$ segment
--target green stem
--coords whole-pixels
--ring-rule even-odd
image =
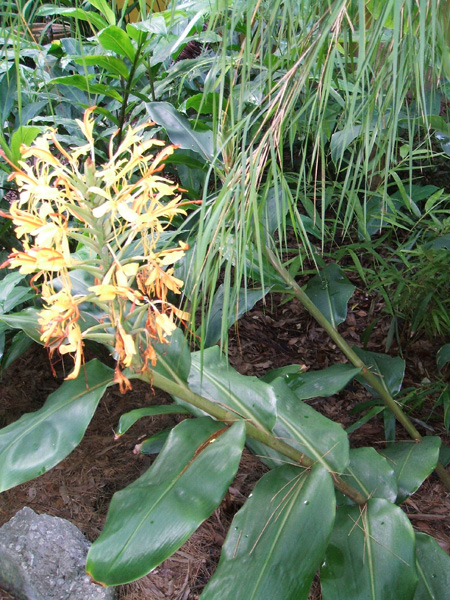
[[[166,392],[187,402],[193,406],[200,409],[220,421],[227,423],[234,422],[240,418],[236,414],[193,392],[185,385],[181,385],[173,381],[154,371],[140,375],[135,375],[135,378],[142,379]],[[279,452],[305,468],[311,467],[314,463],[314,461],[288,444],[278,439],[249,421],[245,421],[246,432],[248,436]],[[367,502],[367,498],[357,490],[343,481],[340,477],[333,473],[330,473],[334,482],[335,488],[350,498],[359,505],[363,505]]]
[[[387,390],[380,379],[369,369],[310,299],[297,283],[287,270],[283,266],[275,254],[267,247],[263,247],[262,250],[266,257],[277,272],[291,289],[293,294],[302,304],[316,321],[323,327],[330,337],[354,366],[361,369],[361,374],[369,384],[378,394],[386,405],[414,440],[418,441],[422,440],[422,436],[414,426]],[[447,490],[450,491],[450,475],[439,462],[436,468],[436,472],[444,484]]]
[[[119,132],[117,136],[117,142],[116,140],[117,147],[119,147],[123,137],[123,128],[125,124],[126,111],[128,103],[128,99],[130,95],[133,84],[134,76],[136,72],[139,62],[142,49],[145,43],[145,39],[140,42],[137,48],[133,63],[132,63],[124,94],[119,116]]]

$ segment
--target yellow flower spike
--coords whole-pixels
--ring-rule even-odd
[[[143,370],[156,365],[157,355],[151,343],[155,339],[166,343],[176,327],[176,319],[187,320],[190,316],[167,301],[169,290],[179,295],[184,282],[174,276],[174,265],[182,258],[187,247],[183,244],[157,252],[156,247],[161,234],[176,215],[186,215],[178,186],[159,174],[164,167],[163,161],[177,148],[143,134],[150,124],[128,128],[118,148],[114,150],[117,131],[110,139],[109,156],[105,164],[96,164],[93,108],[89,108],[78,123],[87,143],[67,150],[58,140],[56,130],[51,130],[36,140],[32,147],[22,149],[23,158],[9,179],[15,179],[20,193],[20,199],[12,205],[8,216],[13,222],[16,234],[23,242],[23,249],[13,251],[4,266],[15,267],[25,274],[34,274],[33,280],[42,278],[41,294],[45,304],[39,315],[41,338],[51,355],[56,351],[74,356],[74,369],[68,378],[75,378],[79,373],[83,359],[83,334],[78,324],[80,314],[78,306],[81,302],[90,302],[110,314],[86,335],[95,340],[96,330],[115,329],[115,346],[118,358],[116,377],[122,391],[128,389],[129,382],[120,372],[120,366]],[[95,273],[96,280],[84,295],[72,297],[70,271],[75,267]],[[120,256],[132,256],[122,251],[138,239],[142,243],[135,246],[136,256],[122,266]],[[87,252],[79,262],[72,258],[73,241],[82,246],[84,239]],[[145,332],[140,334],[141,345],[138,349],[131,327],[139,328],[146,313]],[[141,305],[136,326],[131,315],[135,305]],[[55,278],[63,285],[63,290],[56,292],[53,287]]]

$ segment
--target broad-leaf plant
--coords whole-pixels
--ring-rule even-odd
[[[88,553],[87,571],[94,580],[109,586],[132,581],[145,575],[172,554],[220,504],[237,470],[245,443],[271,467],[233,520],[216,573],[202,594],[202,598],[307,598],[313,577],[320,568],[323,598],[443,598],[448,588],[448,558],[432,538],[417,536],[400,505],[438,465],[440,439],[433,437],[390,445],[380,453],[370,448],[351,450],[346,432],[303,401],[315,393],[334,394],[356,376],[366,375],[365,383],[387,399],[398,390],[403,366],[386,367],[376,354],[362,357],[374,367],[369,370],[355,353],[357,365],[342,364],[321,372],[304,374],[291,368],[278,370],[261,380],[241,375],[229,366],[217,345],[192,353],[182,329],[189,316],[177,301],[184,284],[173,272],[188,250],[186,242],[174,243],[168,233],[171,222],[196,206],[182,198],[182,191],[162,174],[164,159],[177,150],[152,137],[149,124],[127,128],[121,141],[112,134],[106,153],[97,151],[92,107],[78,124],[86,143],[65,148],[52,130],[39,137],[31,147],[22,146],[22,160],[11,171],[20,193],[8,214],[22,247],[12,251],[5,265],[31,277],[31,284],[42,298],[42,307],[0,316],[2,322],[30,333],[48,349],[51,359],[58,354],[72,356],[74,366],[61,387],[51,395],[41,409],[0,430],[0,486],[3,491],[42,474],[62,460],[79,443],[106,388],[116,383],[125,394],[137,377],[172,394],[174,406],[155,406],[122,416],[116,435],[122,435],[141,415],[173,412],[192,415],[171,429],[155,462],[138,480],[113,496],[103,531]],[[353,289],[336,267],[327,269],[316,286],[312,280],[305,292],[292,286],[296,294],[334,333]],[[114,370],[96,359],[85,363],[83,346],[88,339],[106,346],[117,361]],[[446,567],[437,570],[435,560]]]

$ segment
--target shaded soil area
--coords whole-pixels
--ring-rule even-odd
[[[184,417],[163,416],[143,418],[118,440],[114,441],[114,431],[122,414],[135,408],[171,401],[165,394],[138,381],[125,397],[115,388],[108,389],[80,445],[62,462],[43,476],[0,495],[0,526],[23,507],[29,505],[33,510],[69,519],[93,542],[101,531],[112,495],[139,477],[152,463],[154,459],[136,452],[134,447],[150,435],[175,424]],[[241,374],[261,376],[271,369],[292,364],[299,364],[310,370],[322,369],[343,360],[342,354],[295,300],[285,302],[277,295],[265,302],[261,302],[240,321],[238,327],[231,330],[228,352],[230,362]],[[266,469],[256,457],[245,451],[237,475],[221,505],[182,548],[145,578],[118,589],[118,598],[125,600],[196,600],[215,569],[230,522]],[[25,413],[39,409],[49,394],[59,386],[63,378],[62,365],[58,365],[58,379],[54,378],[45,352],[36,345],[4,372],[0,392],[0,426],[6,426]],[[450,546],[450,496],[433,474],[403,506],[414,527],[435,537],[448,553]],[[361,346],[361,335],[376,316],[380,318],[367,346],[369,350],[383,352],[389,323],[383,315],[381,304],[357,290],[352,300],[347,321],[338,328],[349,343]],[[442,342],[435,344],[423,339],[409,346],[404,356],[406,362],[405,387],[416,387],[437,377],[435,356]],[[356,405],[369,399],[368,393],[358,384],[351,384],[346,390],[330,398],[315,398],[308,402],[318,411],[347,427],[359,418],[351,411]],[[450,445],[450,439],[445,432],[441,407],[433,408],[437,397],[430,394],[412,415],[423,434],[441,435],[444,442]],[[350,435],[351,447],[371,445],[382,449],[384,442],[383,420],[374,418]],[[313,600],[320,599],[320,587],[316,580],[309,597]],[[11,600],[12,596],[0,589],[0,600]],[[397,438],[406,440],[408,436],[397,427]],[[390,351],[394,356],[399,350],[392,347]]]

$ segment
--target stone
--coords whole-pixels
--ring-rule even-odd
[[[43,514],[38,516],[31,508],[26,507],[21,510],[8,522],[0,528],[0,586],[14,594],[22,600],[113,600],[115,596],[114,588],[108,588],[92,583],[85,571],[86,556],[90,545],[79,529],[67,520]]]

